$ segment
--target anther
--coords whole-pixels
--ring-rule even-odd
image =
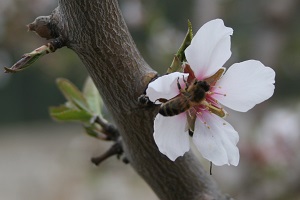
[[[215,92],[211,93],[214,94],[226,96],[226,94],[224,94],[217,92]]]

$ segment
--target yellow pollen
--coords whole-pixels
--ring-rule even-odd
[[[210,129],[210,126],[207,126],[208,129]]]

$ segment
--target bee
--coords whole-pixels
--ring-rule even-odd
[[[186,86],[184,89],[182,89],[178,77],[177,82],[177,86],[180,91],[180,94],[174,98],[162,104],[159,110],[159,113],[164,116],[172,116],[177,115],[186,111],[192,107],[195,106],[199,105],[204,99],[206,94],[209,90],[210,89],[210,85],[205,81],[200,81],[196,79],[190,84],[189,85],[185,79],[183,79]]]

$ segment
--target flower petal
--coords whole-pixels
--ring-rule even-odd
[[[190,149],[189,140],[189,136],[188,131],[185,130],[186,122],[186,115],[187,114],[183,113],[178,115],[170,117],[165,117],[159,114],[156,117],[154,123],[154,138],[155,142],[158,147],[160,152],[167,156],[170,160],[174,161],[177,157],[181,156]]]
[[[231,56],[231,52],[230,47],[231,45],[229,36],[233,34],[233,30],[231,28],[224,26],[223,20],[219,19],[215,19],[204,24],[198,31],[192,40],[190,46],[186,48],[185,53],[186,58],[192,69],[193,69],[198,80],[202,80],[212,75],[217,72]]]
[[[215,115],[208,112],[204,112],[201,117],[196,119],[195,127],[195,131],[193,137],[193,141],[197,148],[201,153],[203,157],[210,161],[215,165],[220,166],[225,164],[237,166],[239,162],[239,151],[236,145],[239,139],[238,133],[234,129],[232,126],[223,119]]]
[[[245,112],[252,108],[257,104],[262,102],[266,100],[272,96],[274,92],[275,74],[274,70],[269,67],[264,66],[261,62],[254,60],[249,60],[244,62],[233,64],[217,83],[214,91],[219,93],[226,94],[226,96],[216,94],[212,96],[222,104],[236,111]]]
[[[183,78],[189,77],[187,73],[174,72],[160,77],[153,81],[154,82],[149,83],[148,87],[146,91],[146,94],[152,102],[158,103],[160,102],[155,102],[156,100],[161,98],[169,100],[170,99],[178,95],[180,91],[179,90],[177,85],[177,81],[179,77],[179,82],[183,87],[184,83]]]

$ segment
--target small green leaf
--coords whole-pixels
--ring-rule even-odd
[[[49,44],[48,44],[40,47],[29,53],[24,54],[21,59],[17,62],[10,68],[4,67],[5,71],[5,73],[15,73],[20,71],[28,67],[41,57],[49,53],[53,52],[51,49]]]
[[[170,67],[168,68],[167,73],[178,72],[183,72],[182,63],[177,55],[175,55],[172,62]]]
[[[88,105],[87,101],[79,89],[72,83],[68,80],[63,78],[58,78],[56,81],[59,88],[67,100],[73,104],[79,109],[81,110],[85,110],[87,112],[91,112]]]
[[[85,130],[88,135],[94,137],[94,138],[98,138],[98,134],[99,135],[97,131],[95,131],[95,129],[91,126],[83,126]]]
[[[186,35],[179,49],[175,55],[170,67],[168,68],[167,73],[170,73],[178,71],[182,72],[182,70],[183,70],[181,66],[183,61],[187,61],[186,60],[184,52],[186,48],[190,45],[193,37],[192,26],[191,22],[188,19],[188,30]]]
[[[101,97],[96,87],[91,78],[92,77],[88,77],[85,82],[83,89],[83,94],[91,111],[94,115],[101,116],[101,110],[103,106],[103,102]]]
[[[49,112],[52,118],[53,118],[60,121],[78,121],[82,122],[89,123],[89,121],[93,116],[89,113],[84,110],[78,110],[70,108],[64,105],[56,107],[51,107],[49,108]]]

